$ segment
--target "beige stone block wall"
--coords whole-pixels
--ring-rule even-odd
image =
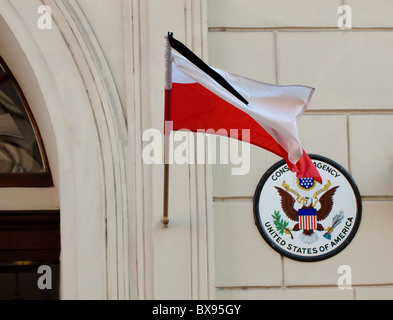
[[[353,26],[356,27],[371,28],[369,27],[378,28],[388,28],[393,26],[393,5],[392,1],[388,0],[375,0],[371,1],[365,0],[346,0],[345,3],[351,6],[354,17],[353,22]]]
[[[274,288],[270,289],[260,288],[262,289],[234,290],[217,290],[217,300],[293,300],[354,300],[354,290],[340,290],[336,288],[302,288],[288,289]],[[381,295],[380,291],[375,292],[375,296]]]
[[[369,1],[365,0],[331,1],[265,1],[208,0],[209,31],[209,65],[267,82],[281,84],[302,84],[315,87],[316,91],[309,109],[299,122],[299,132],[302,145],[308,153],[323,155],[339,163],[353,176],[360,190],[363,207],[363,218],[357,235],[345,250],[331,259],[313,263],[301,263],[282,257],[270,248],[259,234],[253,218],[253,196],[258,183],[262,176],[279,158],[255,147],[251,147],[251,171],[245,176],[231,176],[232,164],[213,166],[213,182],[215,239],[216,299],[393,299],[393,264],[392,253],[393,195],[390,187],[393,157],[391,143],[393,136],[392,118],[393,112],[393,65],[391,57],[393,50],[393,4],[387,0]],[[338,7],[344,4],[352,6],[353,30],[343,31],[337,27]],[[344,264],[352,268],[352,286],[350,290],[340,290],[337,283],[340,276],[337,269]]]
[[[392,124],[393,114],[387,114],[381,113],[379,114],[369,114],[351,115],[349,122],[351,141],[350,148],[352,172],[357,181],[363,195],[372,196],[392,196],[393,192],[390,178],[393,173],[393,151],[391,147],[391,143],[393,136]]]
[[[279,84],[293,84],[300,83],[315,87],[316,91],[310,107],[311,110],[318,109],[390,109],[393,102],[393,95],[391,90],[393,62],[390,58],[393,47],[393,33],[384,31],[356,31],[346,32],[330,31],[282,32],[277,32],[277,47]]]
[[[242,28],[291,27],[295,27],[335,26],[337,7],[341,4],[341,0],[333,0],[329,1],[319,0],[297,0],[295,1],[287,0],[212,0],[208,2],[208,15],[210,27],[237,27]]]
[[[276,82],[275,53],[275,38],[273,32],[216,32],[209,35],[209,47],[210,51],[209,60],[210,64],[214,66],[236,74],[241,73],[243,76],[266,82]],[[245,64],[244,61],[255,61],[255,64]]]
[[[267,286],[280,287],[282,283],[282,265],[280,256],[275,253],[262,239],[257,228],[253,228],[254,224],[254,219],[252,214],[252,201],[247,200],[239,201],[232,201],[216,202],[214,207],[215,211],[215,222],[216,246],[216,270],[220,270],[216,274],[216,286],[223,289],[237,287],[265,287]]]

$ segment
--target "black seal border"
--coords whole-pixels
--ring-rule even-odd
[[[296,261],[305,262],[316,262],[328,259],[340,253],[348,246],[355,236],[359,228],[362,218],[362,202],[360,193],[356,183],[350,174],[340,165],[334,161],[326,157],[314,154],[309,154],[310,159],[327,163],[333,166],[343,174],[351,186],[356,198],[357,211],[356,214],[356,220],[353,228],[351,232],[342,244],[336,249],[328,253],[314,257],[304,257],[293,254],[284,250],[273,242],[270,239],[267,235],[264,230],[262,221],[260,220],[259,207],[259,201],[262,190],[266,182],[269,178],[277,169],[286,164],[285,160],[282,160],[273,165],[263,176],[259,182],[254,195],[253,203],[253,207],[255,223],[264,240],[277,252],[281,255]]]

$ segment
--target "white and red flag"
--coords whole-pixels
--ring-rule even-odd
[[[285,86],[268,84],[209,67],[186,47],[169,33],[165,43],[165,95],[166,99],[165,108],[165,121],[173,121],[173,130],[187,129],[194,132],[211,129],[218,133],[224,128],[228,134],[233,129],[237,129],[238,134],[232,138],[245,141],[274,153],[285,160],[290,170],[296,173],[298,178],[312,178],[322,183],[320,175],[299,141],[297,123],[305,111],[314,92],[313,88],[305,86]],[[250,136],[242,137],[242,129],[250,129]],[[172,49],[176,50],[179,54],[173,53]]]

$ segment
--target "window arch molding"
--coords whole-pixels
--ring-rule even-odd
[[[15,2],[3,0],[0,9],[0,52],[24,92],[39,127],[51,168],[54,183],[58,191],[61,215],[61,283],[60,294],[62,299],[97,299],[116,298],[120,291],[123,297],[127,297],[127,269],[123,266],[128,263],[127,252],[128,239],[126,230],[117,230],[117,220],[127,221],[127,183],[125,175],[125,155],[122,147],[125,134],[125,121],[118,98],[111,89],[114,85],[101,51],[82,13],[73,1],[44,1],[51,6],[54,19],[53,30],[39,30],[32,15],[43,2],[36,0],[25,2]],[[119,265],[114,264],[107,261],[118,261]]]

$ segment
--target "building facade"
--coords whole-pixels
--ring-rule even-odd
[[[53,180],[53,188],[15,187],[0,189],[1,211],[26,210],[58,210],[60,214],[60,254],[59,298],[64,299],[368,299],[393,298],[391,231],[393,200],[389,185],[393,156],[389,143],[392,137],[392,72],[393,6],[390,1],[240,0],[0,0],[0,54],[21,88],[39,129]],[[144,137],[145,131],[154,128],[163,131],[164,107],[164,36],[169,31],[212,66],[272,84],[303,84],[317,88],[310,106],[299,123],[300,137],[305,151],[334,159],[350,173],[359,187],[363,208],[361,225],[354,239],[344,251],[327,260],[309,263],[295,261],[279,255],[262,238],[254,222],[253,197],[259,181],[266,171],[280,159],[264,150],[252,147],[249,173],[238,177],[231,174],[232,164],[173,164],[170,169],[169,196],[169,226],[162,225],[164,165],[143,162],[144,149],[148,143]],[[339,286],[342,266],[347,267],[346,287]]]

